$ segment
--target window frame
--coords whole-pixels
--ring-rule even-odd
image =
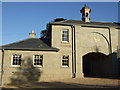
[[[22,54],[13,54],[11,57],[11,66],[14,67],[20,67],[21,65],[22,64],[20,61],[21,64],[19,65],[13,65],[13,56],[16,55],[21,55],[21,60],[22,62]]]
[[[63,29],[65,30],[61,30],[61,41],[67,43],[69,42],[69,30],[67,29]],[[63,31],[67,31],[67,41],[63,41]]]
[[[62,55],[61,58],[61,67],[69,67],[69,55]],[[63,56],[67,56],[68,57],[67,61],[68,59],[68,65],[63,65]],[[64,58],[64,60],[65,60],[65,59]]]
[[[87,11],[85,14],[85,17],[89,17],[89,13]]]
[[[43,56],[42,54],[34,54],[33,57],[33,67],[43,67]],[[42,65],[34,65],[35,62],[34,58],[35,60],[35,55],[37,55],[42,56]]]

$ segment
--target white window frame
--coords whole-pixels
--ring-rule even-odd
[[[69,55],[62,55],[61,60],[61,67],[69,67]],[[68,58],[68,65],[64,66],[63,63],[63,56],[67,56]]]
[[[69,30],[67,29],[65,29],[61,31],[61,41],[66,43],[69,42]],[[67,35],[67,41],[63,41],[63,31],[67,31],[68,32]]]
[[[22,65],[13,65],[13,55],[21,55],[21,60],[22,62],[22,54],[13,54],[11,57],[11,66],[14,67],[20,67]],[[21,63],[21,64],[22,64],[23,63]]]
[[[33,67],[43,67],[43,55],[36,54],[34,55],[33,56]],[[36,55],[42,56],[42,65],[34,65],[35,60],[34,62],[35,56]]]

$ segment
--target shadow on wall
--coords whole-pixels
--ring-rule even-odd
[[[120,80],[120,58],[118,58],[118,66],[119,78]]]
[[[89,77],[104,78],[119,78],[119,68],[118,64],[117,53],[113,53],[109,55],[106,55],[102,53],[98,52],[93,52],[89,53],[83,56],[83,72],[85,77]]]
[[[10,78],[11,82],[10,84],[13,85],[22,84],[26,83],[30,83],[35,82],[39,80],[42,72],[41,72],[39,68],[37,68],[33,67],[33,63],[31,59],[31,57],[30,59],[29,57],[21,61],[21,66],[17,68],[18,69],[14,72],[13,73],[12,77]]]

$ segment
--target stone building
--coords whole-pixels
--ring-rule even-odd
[[[33,30],[32,33],[28,33],[30,34],[30,38],[24,40],[9,44],[1,46],[0,57],[1,63],[0,61],[1,67],[0,66],[1,71],[1,75],[2,83],[5,84],[11,83],[14,84],[27,82],[55,80],[57,79],[74,78],[94,77],[107,78],[115,78],[119,76],[118,69],[118,60],[117,53],[119,48],[118,43],[118,33],[120,29],[120,24],[118,23],[104,22],[100,22],[90,21],[90,15],[91,9],[85,5],[80,11],[82,14],[82,20],[70,20],[58,18],[53,21],[48,23],[47,26],[46,30],[42,31],[42,37],[40,38],[35,38],[35,34]]]

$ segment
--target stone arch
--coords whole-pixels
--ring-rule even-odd
[[[86,54],[82,57],[83,61],[83,71],[84,77],[108,77],[109,75],[108,70],[109,72],[109,64],[107,63],[109,59],[107,55],[103,53],[99,52],[90,52]]]
[[[91,32],[91,33],[99,35],[106,41],[108,47],[109,53],[109,54],[112,53],[111,41],[103,34],[99,32]]]

